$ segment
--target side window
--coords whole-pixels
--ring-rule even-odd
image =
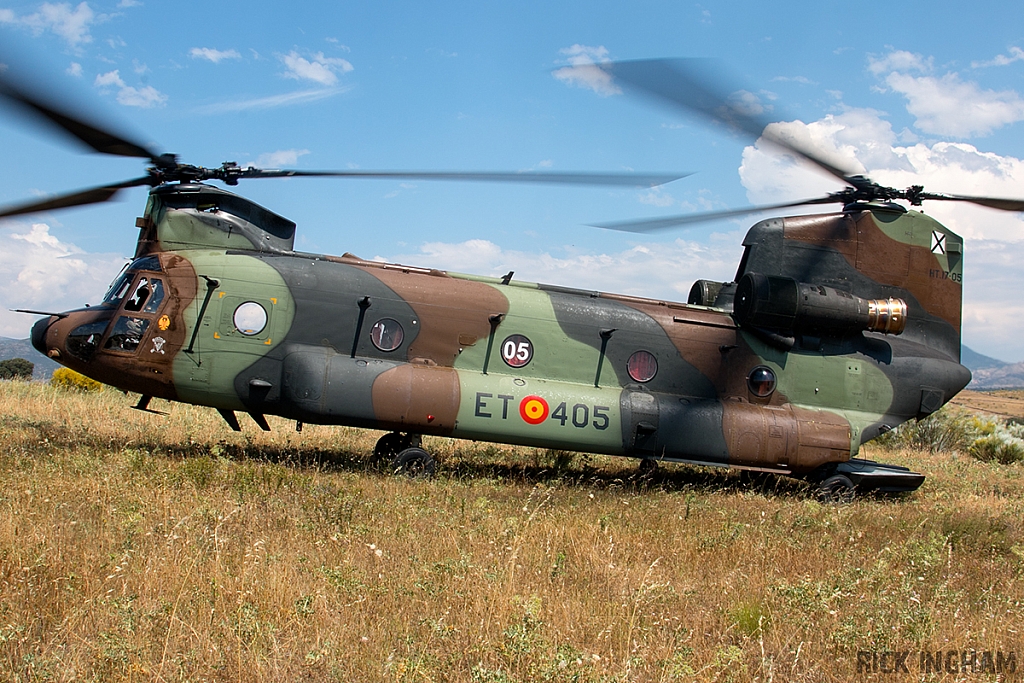
[[[135,286],[125,304],[125,310],[135,312],[141,311],[144,305],[151,295],[151,288],[149,278],[145,276],[141,276]]]
[[[375,347],[384,352],[390,352],[399,348],[404,340],[404,330],[400,323],[393,319],[389,318],[385,318],[376,322],[371,329],[370,334],[371,340]]]
[[[82,325],[74,329],[67,337],[65,343],[66,350],[72,355],[84,361],[90,361],[93,357],[109,322],[107,319]]]
[[[269,343],[272,327],[274,306],[276,299],[257,299],[234,296],[224,296],[220,301],[221,309],[218,330],[215,334],[216,338],[227,338],[257,340],[263,343]]]
[[[106,349],[117,351],[135,352],[140,344],[150,322],[148,319],[125,316],[121,316],[117,321],[105,345]]]
[[[150,288],[151,292],[148,300],[143,308],[143,313],[155,313],[158,309],[164,298],[164,289],[162,285],[162,281],[158,279],[152,279],[150,282]]]

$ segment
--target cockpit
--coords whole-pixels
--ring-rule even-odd
[[[159,259],[155,256],[147,256],[135,260],[115,279],[101,303],[91,310],[98,312],[106,309],[109,314],[78,326],[69,333],[66,339],[65,348],[69,354],[82,361],[91,361],[99,348],[118,353],[136,353],[152,324],[160,325],[157,315],[165,298],[165,288]]]

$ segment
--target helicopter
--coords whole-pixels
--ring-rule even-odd
[[[848,500],[861,491],[906,492],[918,489],[925,477],[907,468],[857,458],[861,445],[909,420],[927,418],[955,396],[972,378],[960,361],[964,243],[961,237],[917,209],[925,201],[964,201],[1007,211],[1024,211],[1024,201],[887,188],[830,161],[818,150],[772,135],[768,120],[743,108],[698,60],[655,59],[594,65],[630,91],[769,142],[837,178],[846,188],[819,198],[651,220],[604,223],[597,227],[638,232],[808,205],[839,204],[837,212],[761,220],[747,231],[735,277],[731,282],[697,280],[685,303],[518,281],[512,272],[498,278],[294,250],[296,223],[209,181],[232,186],[251,178],[318,176],[657,185],[681,175],[266,170],[226,163],[214,168],[189,165],[85,119],[0,73],[1,97],[104,154],[146,159],[150,165],[141,177],[0,209],[0,218],[102,202],[131,187],[150,186],[133,258],[98,305],[43,316],[32,328],[31,342],[41,353],[100,382],[141,395],[135,408],[150,412],[153,397],[211,407],[237,432],[240,412],[268,431],[268,414],[307,424],[343,425],[384,431],[373,453],[398,471],[429,476],[437,467],[421,436],[432,435],[635,458],[645,473],[666,462],[739,468],[804,479],[826,500]]]

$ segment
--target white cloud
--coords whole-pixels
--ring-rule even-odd
[[[561,49],[560,53],[566,56],[565,60],[570,65],[555,70],[552,74],[555,78],[569,85],[589,89],[602,96],[608,96],[622,94],[621,89],[614,83],[610,74],[596,65],[609,62],[609,51],[603,46],[595,47],[575,44],[569,47]]]
[[[121,105],[148,108],[165,104],[168,97],[151,86],[139,88],[128,86],[119,75],[119,69],[96,76],[94,85],[102,90],[107,90],[111,88],[117,88],[117,100]]]
[[[337,73],[346,73],[353,70],[351,63],[344,59],[327,57],[321,52],[312,55],[312,60],[308,60],[300,56],[298,52],[293,50],[288,54],[280,57],[287,68],[285,77],[298,80],[310,80],[331,87],[337,83]]]
[[[892,72],[886,79],[886,83],[895,91],[904,95],[908,101],[907,110],[917,118],[915,126],[927,133],[964,138],[974,135],[988,135],[994,130],[1008,124],[1024,120],[1024,100],[1013,90],[1002,91],[984,90],[976,83],[962,81],[957,74],[951,73],[940,78],[928,77],[915,77]]]
[[[869,56],[869,70],[877,76],[887,72],[897,72],[916,71],[924,73],[928,73],[932,71],[933,66],[931,58],[925,58],[921,55],[903,51],[893,51],[882,57]]]
[[[864,173],[880,184],[901,188],[916,184],[924,185],[927,191],[976,196],[1012,197],[1024,196],[1024,160],[983,151],[968,143],[936,142],[901,145],[889,122],[882,119],[879,112],[868,109],[848,109],[841,114],[828,116],[809,124],[798,121],[773,124],[769,127],[774,135],[819,149],[827,160],[839,163],[857,173]],[[799,162],[760,139],[744,150],[740,176],[751,203],[769,203],[815,197],[841,188],[836,181],[805,162]],[[925,209],[967,238],[1024,241],[1024,223],[1019,214],[991,210],[960,202],[928,202]]]
[[[256,168],[267,169],[277,169],[295,166],[299,158],[310,153],[307,149],[291,149],[287,150],[280,150],[268,153],[261,154],[253,163]]]
[[[129,8],[133,7],[142,6],[143,3],[139,0],[120,0],[118,7],[121,8]]]
[[[85,1],[73,9],[69,3],[43,3],[35,13],[18,17],[11,9],[0,10],[0,22],[25,27],[38,36],[44,32],[49,31],[65,40],[71,47],[77,47],[81,44],[91,42],[90,26],[95,20],[95,14]]]
[[[793,77],[779,76],[772,79],[773,82],[794,82],[805,85],[817,85],[817,83],[812,81],[804,76],[795,76]]]
[[[639,243],[619,253],[592,253],[565,246],[562,256],[546,252],[509,251],[488,240],[476,239],[458,243],[432,242],[423,244],[418,252],[393,256],[387,259],[411,265],[422,265],[459,272],[479,273],[500,276],[511,270],[515,270],[515,279],[596,290],[685,301],[693,282],[700,278],[732,280],[742,251],[740,232],[715,241],[710,245],[679,239],[669,242]]]
[[[1009,55],[998,55],[991,60],[985,61],[976,61],[971,64],[972,68],[978,68],[996,66],[1005,66],[1017,61],[1024,60],[1024,51],[1020,47],[1012,46],[1009,49]]]
[[[963,81],[957,73],[951,72],[941,77],[927,75],[932,69],[931,60],[903,51],[895,51],[881,58],[869,58],[869,70],[883,79],[888,88],[903,95],[907,100],[907,111],[916,117],[915,125],[925,133],[964,138],[974,135],[987,135],[998,128],[1024,119],[1024,100],[1013,90],[998,91],[982,89],[977,83]],[[910,75],[912,70],[926,75]]]
[[[1024,196],[1024,160],[984,151],[966,143],[939,142],[904,144],[878,112],[866,109],[850,109],[807,124],[800,121],[774,124],[774,133],[782,137],[807,141],[831,159],[841,160],[845,165],[883,185],[899,188],[921,183],[927,191],[973,196],[1016,197]],[[1024,338],[1024,302],[1019,293],[1024,290],[1024,270],[1018,265],[1024,249],[1024,219],[1021,214],[987,209],[966,202],[925,202],[924,211],[966,238],[964,290],[964,342],[980,352],[1006,360],[1024,360],[1020,339]],[[834,179],[760,141],[745,149],[739,174],[752,203],[771,203],[817,197],[841,188]],[[838,206],[808,207],[805,212],[837,210]]]
[[[35,223],[25,232],[0,232],[0,298],[5,304],[0,311],[0,336],[26,338],[35,319],[31,316],[12,312],[7,308],[26,308],[39,310],[60,311],[79,307],[88,302],[98,302],[109,284],[124,264],[124,257],[115,254],[87,253],[72,244],[63,242],[49,232],[49,226],[43,223]]]
[[[194,59],[204,59],[215,64],[228,59],[241,59],[240,53],[233,49],[223,51],[212,48],[205,48],[193,47],[189,52],[190,57]]]
[[[334,88],[305,90],[264,97],[245,100],[237,100],[218,103],[197,108],[197,113],[204,114],[215,114],[230,113],[258,109],[269,109],[284,106],[303,104],[328,98],[348,90],[348,86]]]
[[[72,62],[65,72],[74,77],[81,77],[83,72],[81,63]]]
[[[1024,349],[1020,341],[1024,332],[1019,321],[1024,320],[1024,299],[1019,294],[1024,288],[1024,270],[1020,269],[1021,245],[993,240],[976,241],[966,244],[964,283],[963,343],[980,352],[1010,362],[1024,361]]]
[[[661,187],[657,186],[640,192],[638,198],[641,203],[659,207],[668,207],[674,205],[676,200]]]

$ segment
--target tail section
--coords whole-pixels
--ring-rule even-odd
[[[751,228],[742,244],[747,248],[736,279],[740,283],[746,275],[788,279],[820,289],[822,297],[830,290],[864,300],[876,309],[883,302],[901,300],[906,303],[906,322],[899,340],[917,344],[958,363],[960,359],[961,331],[963,241],[959,236],[924,214],[889,205],[873,206],[843,213],[765,220]],[[899,315],[899,311],[881,312],[883,320],[861,328],[868,331],[892,332],[877,326],[891,324],[891,314]],[[836,301],[835,307],[849,310],[851,303]],[[801,289],[799,296],[808,304],[807,293]],[[741,292],[737,292],[737,309],[741,308]],[[839,316],[847,321],[851,314]]]

